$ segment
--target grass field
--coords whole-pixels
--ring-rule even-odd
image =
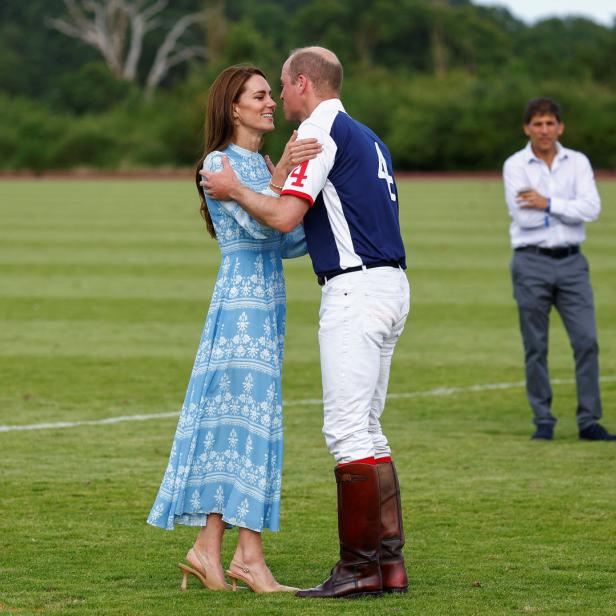
[[[291,596],[209,592],[193,584],[182,594],[177,568],[196,532],[182,527],[170,534],[144,524],[164,470],[175,425],[174,417],[29,431],[0,431],[0,614],[150,615],[389,614],[616,614],[616,443],[579,443],[574,417],[576,407],[571,354],[559,318],[553,317],[550,362],[559,422],[553,443],[530,442],[532,426],[523,388],[522,352],[509,278],[508,220],[498,180],[418,180],[401,182],[401,207],[412,288],[412,313],[395,355],[384,425],[394,449],[402,484],[410,584],[409,595],[350,601],[305,601]],[[173,412],[180,408],[219,262],[217,247],[204,233],[190,181],[32,181],[0,182],[0,426],[24,425]],[[281,582],[305,587],[322,581],[337,558],[334,467],[321,437],[320,380],[316,334],[320,292],[306,258],[287,263],[288,331],[284,373],[285,431],[282,532],[264,534],[269,565]],[[600,334],[605,425],[616,431],[616,182],[600,183],[604,210],[600,222],[590,226],[585,250],[590,260]],[[225,545],[225,564],[229,560],[236,534],[231,530]]]

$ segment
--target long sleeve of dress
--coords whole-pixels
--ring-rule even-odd
[[[281,250],[283,259],[287,259],[296,258],[305,255],[307,252],[307,244],[303,226],[304,225],[300,224],[288,233],[283,234],[282,239]]]
[[[276,235],[277,231],[260,223],[254,219],[235,201],[220,201],[212,199],[205,194],[206,203],[218,204],[223,211],[232,218],[252,237],[256,239],[265,239]],[[203,166],[204,170],[210,172],[217,172],[223,169],[222,161],[223,153],[215,151],[207,155]],[[233,168],[234,162],[231,158],[229,161]]]

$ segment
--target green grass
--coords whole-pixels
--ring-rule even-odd
[[[192,542],[195,530],[180,528],[170,534],[144,524],[164,470],[175,425],[174,418],[57,430],[0,432],[0,613],[69,615],[272,614],[615,614],[616,535],[615,444],[578,442],[575,421],[575,388],[568,384],[555,386],[556,441],[549,443],[530,442],[530,414],[522,388],[455,393],[448,396],[394,397],[388,404],[383,424],[393,446],[403,490],[410,592],[405,596],[353,601],[303,601],[290,596],[212,593],[192,584],[187,593],[179,593],[180,574],[175,567]],[[191,181],[34,181],[0,182],[0,425],[81,420],[177,410],[182,400],[219,262],[218,249],[200,223]],[[509,278],[508,220],[499,181],[401,181],[402,216],[412,288],[412,312],[394,359],[389,392],[402,393],[523,380],[522,353]],[[281,582],[304,587],[322,581],[336,559],[335,492],[331,460],[321,437],[321,410],[318,405],[291,403],[321,396],[316,333],[320,292],[306,258],[287,263],[288,331],[284,373],[285,427],[282,532],[264,534],[268,563]],[[600,222],[590,226],[586,250],[591,266],[600,332],[602,375],[616,376],[616,182],[601,183],[604,209]],[[553,378],[572,378],[572,355],[559,318],[553,317],[550,363]],[[616,381],[603,382],[605,424],[616,431]],[[232,530],[225,540],[224,559],[227,564],[237,535]]]

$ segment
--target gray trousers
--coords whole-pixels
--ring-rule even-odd
[[[534,424],[539,425],[555,425],[556,419],[551,412],[552,395],[547,362],[549,322],[549,315],[553,305],[558,311],[566,329],[573,350],[577,389],[577,421],[579,429],[583,429],[599,421],[602,414],[599,383],[598,347],[592,289],[589,278],[588,262],[581,253],[558,259],[538,254],[523,252],[514,252],[511,267],[514,297],[518,303],[520,326],[524,347],[527,397],[534,413]]]

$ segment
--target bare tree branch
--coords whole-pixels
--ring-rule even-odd
[[[160,14],[170,4],[168,0],[79,0],[63,0],[67,13],[67,17],[47,19],[47,25],[72,38],[78,39],[98,50],[111,72],[117,77],[133,82],[137,81],[139,61],[142,55],[144,37],[151,31],[161,25]],[[157,52],[146,81],[146,93],[151,94],[172,67],[193,57],[205,55],[202,47],[182,47],[178,40],[190,26],[204,19],[202,12],[182,16],[171,28]]]
[[[182,49],[175,54],[169,57],[168,64],[168,69],[174,66],[190,59],[194,57],[205,57],[205,50],[201,47],[194,46],[192,47],[186,47]]]
[[[159,14],[163,9],[167,7],[168,3],[168,0],[159,0],[152,5],[146,8],[142,13],[143,18],[147,21],[151,19],[155,15]]]
[[[159,0],[140,12],[142,3],[141,1],[130,4],[123,3],[126,11],[131,17],[131,40],[123,71],[123,77],[131,82],[137,79],[137,73],[138,63],[141,56],[143,45],[143,40],[146,34],[157,26],[160,21],[154,18],[168,5],[168,0]]]
[[[89,45],[98,49],[112,73],[118,77],[122,77],[122,53],[123,37],[118,28],[126,30],[127,24],[113,23],[119,8],[119,0],[109,0],[104,4],[90,0],[84,0],[81,5],[74,0],[64,0],[70,20],[57,18],[47,20],[49,26],[73,38],[79,39]],[[110,31],[110,24],[115,26],[115,30]],[[87,11],[93,15],[88,15]]]
[[[149,95],[156,89],[171,67],[198,55],[195,49],[200,49],[200,54],[204,55],[206,51],[202,48],[190,47],[181,49],[175,53],[179,38],[183,35],[187,28],[193,24],[201,21],[204,17],[203,11],[183,16],[168,33],[157,52],[146,82],[146,94]]]

